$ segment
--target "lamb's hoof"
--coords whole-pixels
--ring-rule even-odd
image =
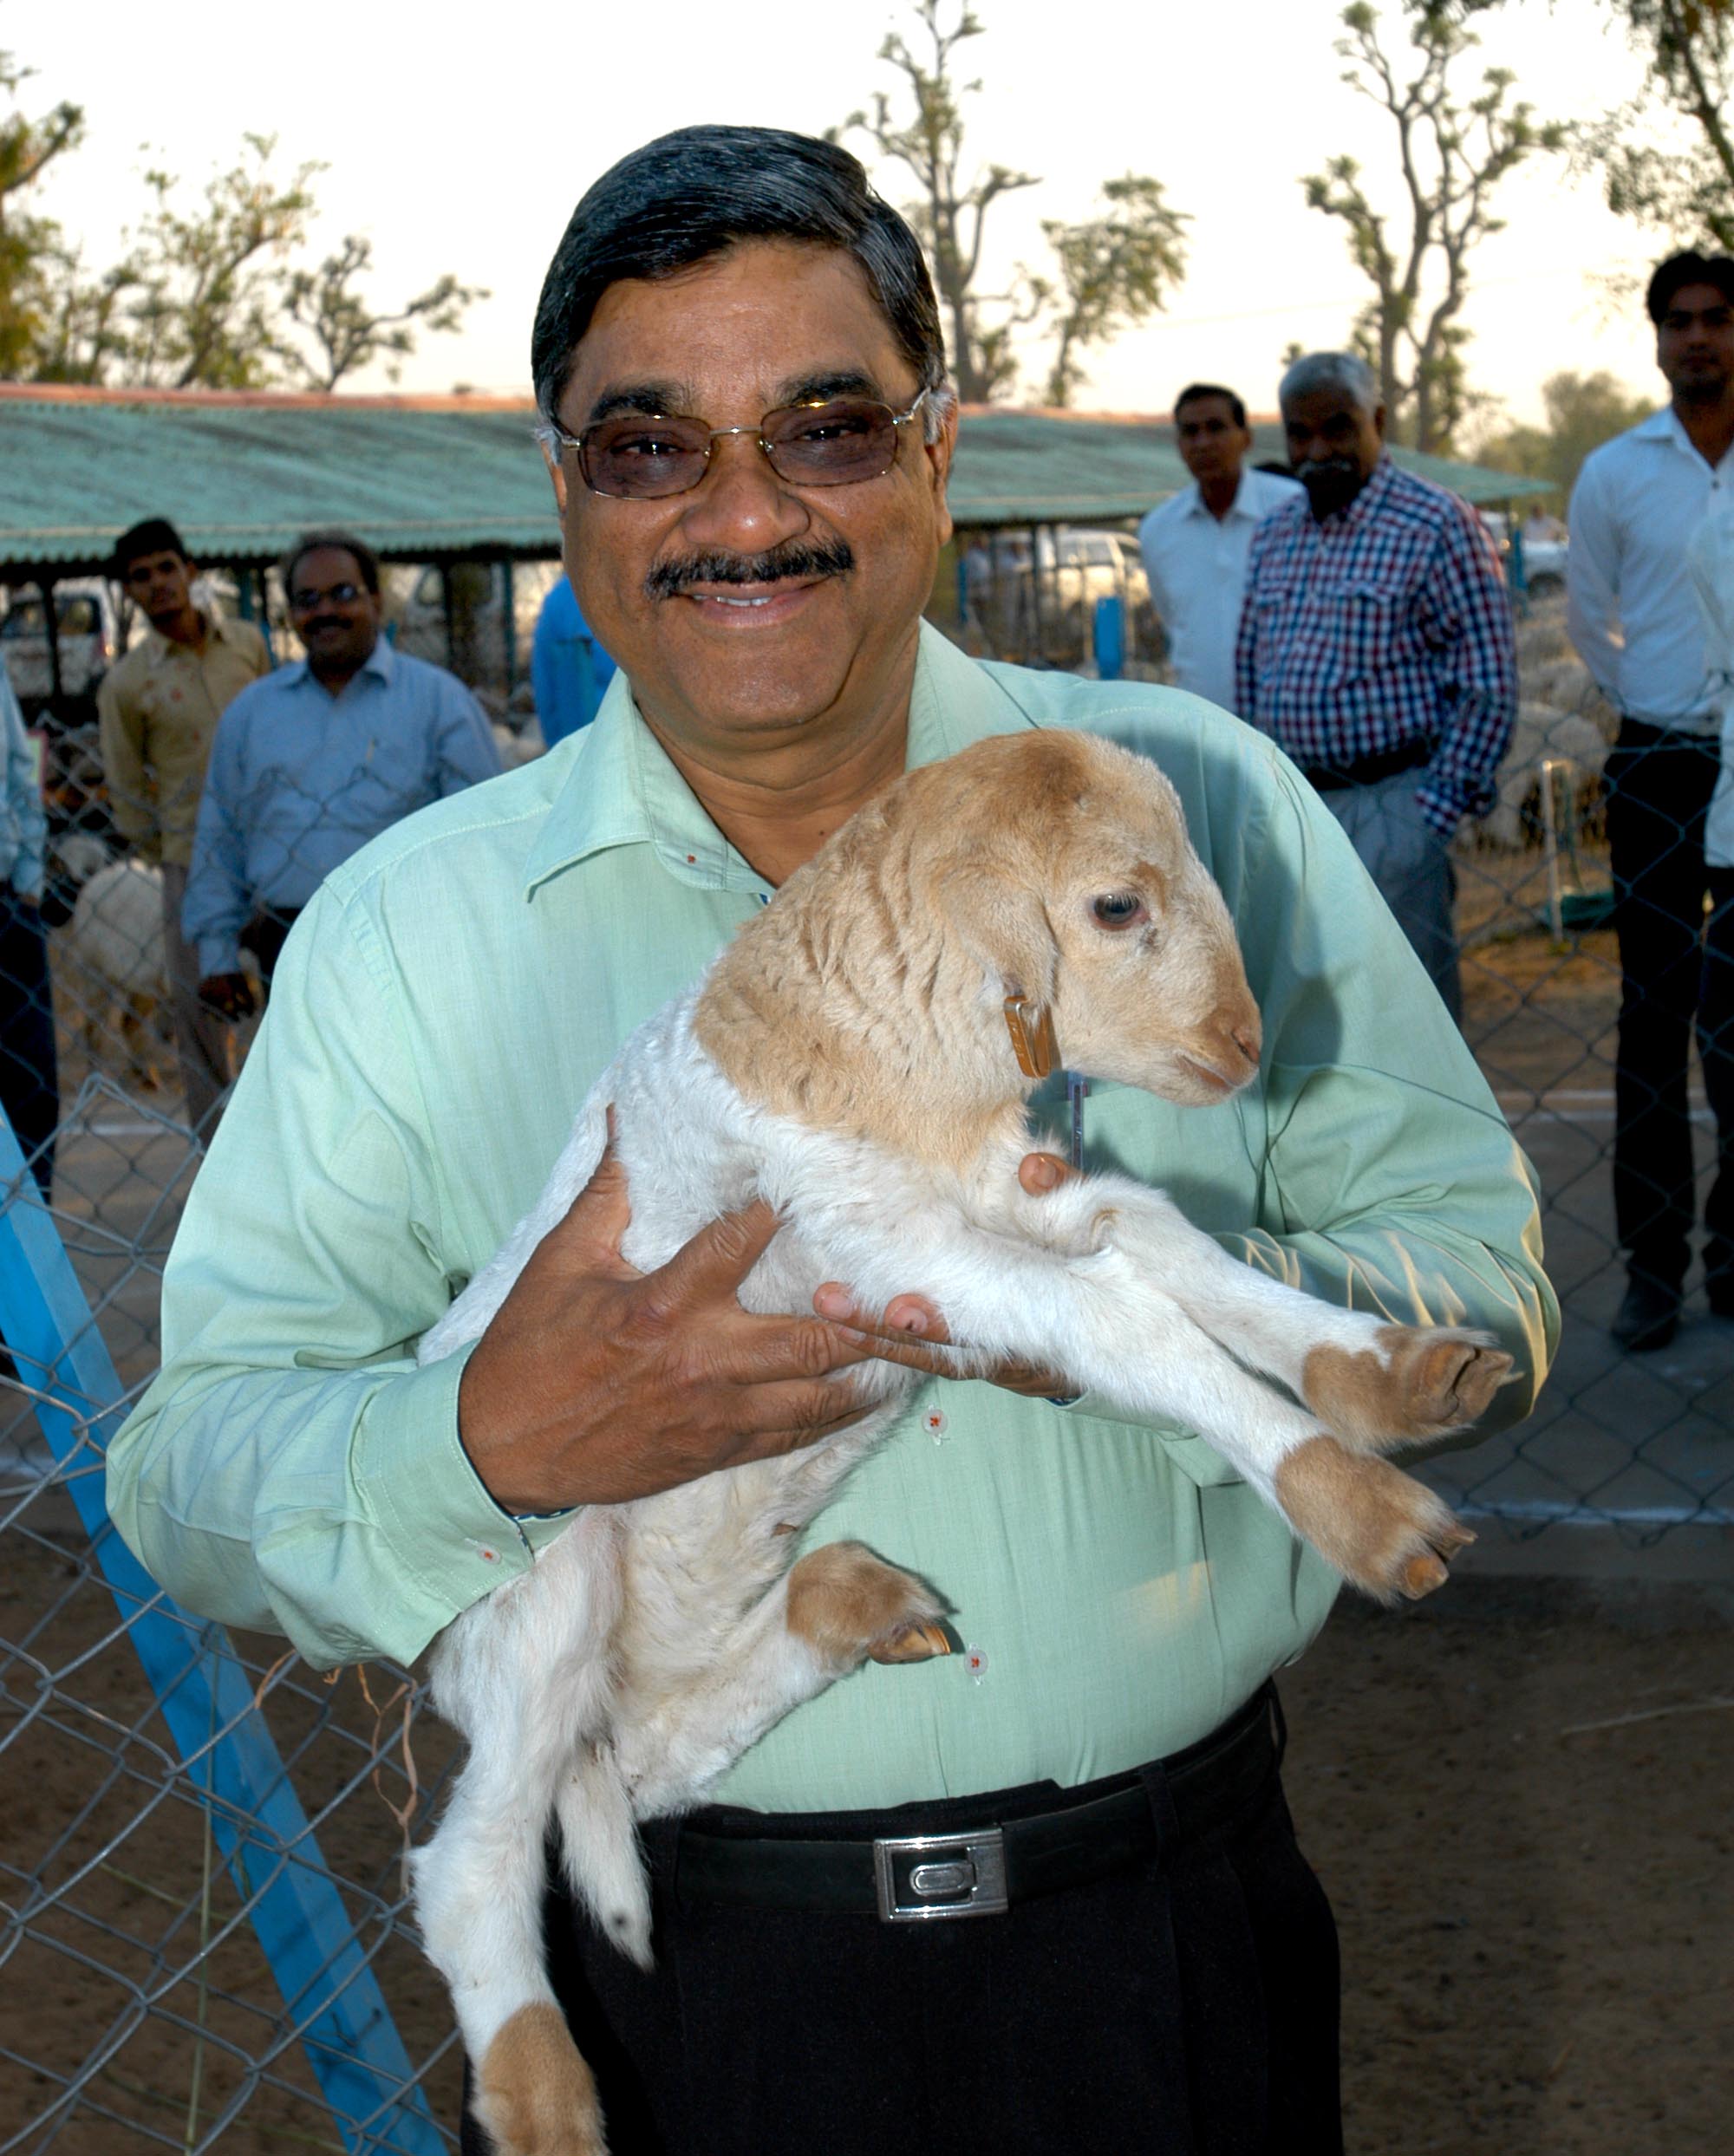
[[[911,1663],[948,1655],[953,1651],[952,1640],[943,1626],[932,1621],[916,1623],[888,1639],[874,1643],[868,1650],[869,1659],[884,1664]]]
[[[608,2156],[602,2116],[591,2072],[572,2041],[563,2016],[553,2004],[540,2003],[520,2008],[499,2029],[483,2058],[476,2080],[474,2110],[492,2141],[495,2156]]]
[[[1433,1492],[1380,1458],[1346,1451],[1330,1436],[1321,1435],[1300,1445],[1279,1465],[1274,1478],[1277,1498],[1293,1527],[1343,1576],[1372,1599],[1385,1603],[1419,1599],[1446,1583],[1450,1560],[1476,1539]]]
[[[858,1543],[843,1542],[823,1547],[801,1559],[788,1575],[788,1629],[840,1671],[855,1669],[865,1658],[887,1664],[922,1661],[951,1651],[950,1642],[940,1621],[944,1606],[926,1582],[883,1560]]]
[[[1305,1365],[1302,1391],[1307,1402],[1346,1445],[1372,1453],[1437,1438],[1472,1425],[1486,1410],[1514,1367],[1511,1356],[1497,1347],[1490,1335],[1455,1328],[1415,1328],[1392,1326],[1380,1328],[1376,1346],[1356,1353],[1333,1345],[1313,1349]]]

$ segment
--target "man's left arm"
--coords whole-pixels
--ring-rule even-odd
[[[1451,837],[1463,817],[1485,814],[1496,798],[1495,775],[1508,747],[1516,717],[1518,690],[1514,625],[1509,591],[1490,537],[1473,512],[1466,508],[1442,531],[1417,602],[1421,629],[1433,658],[1437,685],[1438,739],[1436,752],[1418,790],[1424,815],[1443,837]]]
[[[503,766],[489,722],[471,692],[453,676],[446,675],[440,681],[434,722],[435,780],[438,798],[445,798],[499,773]]]

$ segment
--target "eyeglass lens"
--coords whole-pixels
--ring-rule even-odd
[[[296,610],[303,612],[310,610],[323,600],[342,604],[350,603],[361,596],[360,588],[352,583],[344,582],[320,590],[309,588],[297,588],[289,594],[291,606]]]
[[[759,432],[772,471],[792,484],[812,486],[843,485],[877,477],[890,468],[896,453],[897,414],[877,401],[851,399],[779,409],[765,415]],[[690,491],[702,479],[711,448],[712,431],[697,419],[622,414],[587,428],[579,443],[580,468],[588,486],[606,495],[642,500]]]

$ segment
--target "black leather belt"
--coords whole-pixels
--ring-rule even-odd
[[[1163,1840],[1144,1780],[1136,1772],[1092,1786],[1082,1800],[1036,1814],[903,1835],[811,1840],[715,1832],[684,1826],[676,1843],[675,1888],[682,1902],[876,1915],[889,1922],[904,1922],[1001,1913],[1012,1904],[1090,1882],[1157,1853]],[[1281,1763],[1280,1714],[1274,1689],[1268,1685],[1220,1730],[1160,1765],[1182,1843],[1223,1823],[1261,1794]],[[920,1824],[918,1809],[911,1808],[909,1824]]]
[[[1432,743],[1419,737],[1388,752],[1356,758],[1341,765],[1328,766],[1301,766],[1302,774],[1317,791],[1330,791],[1372,784],[1431,762],[1434,751]]]

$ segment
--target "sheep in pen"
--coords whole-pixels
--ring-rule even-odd
[[[762,1194],[783,1222],[741,1294],[749,1310],[800,1311],[823,1281],[844,1280],[873,1308],[912,1288],[934,1298],[960,1346],[946,1350],[959,1378],[1014,1357],[1046,1365],[1136,1415],[1198,1431],[1348,1580],[1382,1601],[1430,1592],[1469,1536],[1439,1500],[1383,1456],[1474,1423],[1511,1368],[1489,1335],[1453,1327],[1411,1328],[1327,1304],[1257,1273],[1190,1223],[1165,1195],[1122,1176],[1085,1174],[1037,1198],[1020,1186],[1030,1094],[1055,1065],[1191,1105],[1225,1102],[1257,1078],[1261,1029],[1224,899],[1190,844],[1177,795],[1151,762],[1090,736],[1040,731],[991,739],[897,780],[799,870],[691,989],[635,1032],[590,1092],[541,1200],[421,1344],[427,1363],[480,1336],[530,1256],[614,1147],[631,1194],[625,1257],[644,1269],[663,1264],[704,1222]],[[854,1464],[885,1436],[919,1379],[877,1359],[848,1373],[867,1418],[817,1444],[623,1504],[586,1508],[528,1573],[461,1615],[435,1647],[434,1701],[469,1740],[470,1755],[435,1837],[415,1858],[415,1900],[427,1951],[450,1986],[476,2081],[478,2114],[504,2156],[597,2156],[607,2144],[593,2086],[544,1974],[540,1922],[544,1827],[557,1819],[570,1885],[619,1950],[649,1965],[651,1912],[635,1822],[690,1808],[773,1723],[865,1660],[908,1663],[948,1651],[943,1590],[853,1543],[791,1549]]]

